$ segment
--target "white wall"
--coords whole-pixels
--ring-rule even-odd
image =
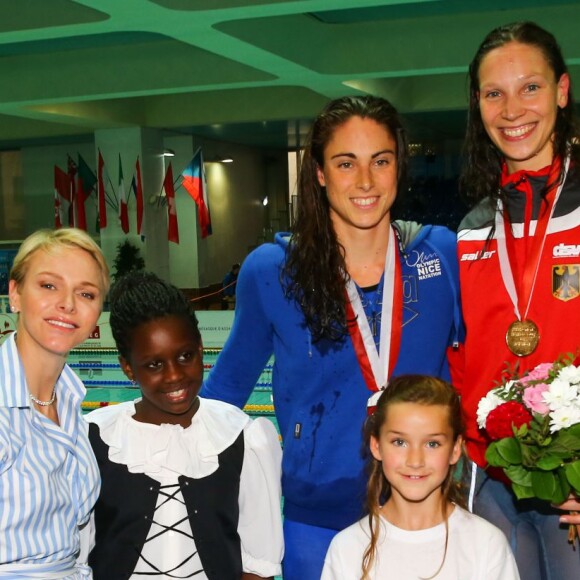
[[[234,263],[243,261],[248,252],[260,242],[268,220],[268,210],[261,203],[265,195],[275,198],[281,196],[284,200],[285,192],[280,190],[280,183],[284,184],[286,179],[286,152],[270,154],[258,149],[237,145],[179,136],[165,139],[165,145],[175,151],[176,155],[171,159],[175,178],[185,168],[198,146],[202,146],[204,156],[213,234],[202,240],[199,233],[197,209],[193,200],[182,187],[176,190],[180,245],[170,243],[170,269],[172,282],[183,288],[197,288],[220,282]],[[276,159],[280,174],[277,180],[269,177],[272,157]],[[210,161],[226,154],[234,159],[233,163],[226,164]],[[197,269],[194,263],[196,254],[198,258]]]

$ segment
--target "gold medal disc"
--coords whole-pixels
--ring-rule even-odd
[[[533,353],[537,347],[540,339],[539,329],[535,323],[529,320],[515,320],[509,327],[506,334],[506,342],[510,351],[518,357],[527,356]]]

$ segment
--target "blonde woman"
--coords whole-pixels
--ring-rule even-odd
[[[69,351],[87,338],[97,322],[109,284],[108,268],[100,249],[86,233],[73,229],[41,230],[28,237],[21,246],[10,275],[9,294],[11,311],[18,314],[17,330],[0,348],[0,578],[63,578],[69,580],[91,577],[90,568],[76,561],[80,546],[79,528],[85,524],[99,492],[98,468],[88,441],[88,428],[81,416],[80,404],[85,395],[83,384],[65,363]]]

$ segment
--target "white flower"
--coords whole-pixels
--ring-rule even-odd
[[[543,393],[543,399],[549,407],[551,411],[555,411],[561,408],[574,404],[578,397],[578,387],[566,381],[559,378],[557,378],[549,385],[549,389]]]
[[[558,431],[563,428],[567,428],[577,423],[580,423],[580,407],[575,404],[567,406],[563,406],[551,413],[550,429],[551,433]]]
[[[569,365],[561,369],[558,374],[557,378],[565,381],[572,384],[576,384],[576,385],[580,383],[580,368],[573,365]]]
[[[499,393],[508,392],[503,386],[489,391],[486,396],[479,401],[477,412],[477,422],[480,429],[485,429],[487,417],[493,409],[506,402],[496,394]]]

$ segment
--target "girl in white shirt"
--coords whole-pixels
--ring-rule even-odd
[[[439,379],[420,375],[408,375],[393,379],[379,398],[376,408],[365,423],[365,441],[371,453],[366,509],[369,515],[341,532],[333,539],[326,557],[322,580],[518,580],[519,576],[512,553],[502,532],[484,520],[464,510],[464,499],[454,474],[457,463],[462,459],[464,427],[458,394],[451,385]]]

